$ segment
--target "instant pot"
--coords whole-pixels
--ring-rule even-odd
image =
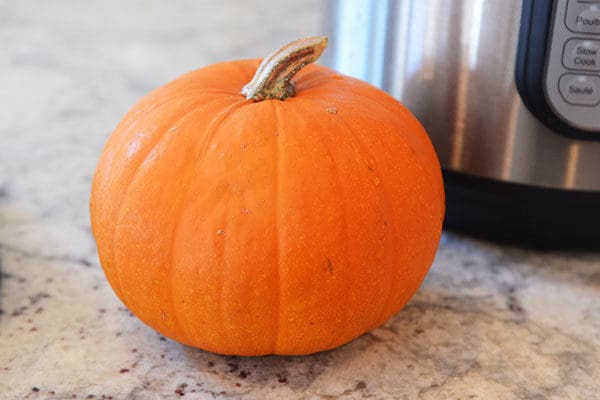
[[[440,158],[446,186],[447,204],[446,227],[484,237],[545,246],[578,246],[600,248],[600,0],[340,0],[329,2],[328,19],[330,46],[325,63],[343,73],[366,80],[385,90],[405,104],[419,119],[428,132]]]

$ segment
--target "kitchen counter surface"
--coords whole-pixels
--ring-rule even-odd
[[[113,294],[99,266],[88,219],[88,199],[92,174],[102,146],[119,119],[142,95],[188,70],[221,60],[263,56],[285,41],[322,32],[322,3],[315,0],[300,2],[237,1],[223,2],[197,1],[165,2],[133,1],[69,2],[65,0],[50,2],[0,2],[0,93],[2,97],[0,141],[0,399],[362,399],[600,399],[600,254],[541,252],[486,243],[445,233],[435,263],[422,288],[407,307],[383,326],[336,350],[304,357],[224,357],[184,346],[162,337],[132,316]]]

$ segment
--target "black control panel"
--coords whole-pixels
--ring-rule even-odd
[[[524,0],[521,21],[515,77],[518,90],[527,108],[548,127],[562,134],[584,140],[600,140],[600,0]]]

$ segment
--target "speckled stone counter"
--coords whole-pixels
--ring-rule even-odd
[[[334,351],[303,357],[225,357],[186,347],[162,337],[131,315],[112,293],[100,269],[88,221],[88,198],[92,173],[101,148],[114,126],[134,102],[149,90],[191,69],[222,60],[263,56],[281,43],[305,35],[322,33],[323,4],[317,0],[276,2],[262,1],[110,1],[96,2],[0,2],[0,98],[0,273],[0,399],[362,399],[600,399],[600,254],[546,253],[490,244],[448,234],[444,236],[434,266],[420,291],[407,307],[385,325]]]

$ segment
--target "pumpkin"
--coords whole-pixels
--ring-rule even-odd
[[[235,355],[306,354],[335,348],[384,323],[403,307],[420,286],[432,262],[439,242],[444,211],[444,194],[439,161],[424,129],[407,109],[386,93],[364,82],[312,63],[327,45],[326,37],[313,37],[292,42],[265,59],[224,62],[193,71],[149,93],[124,117],[105,145],[94,176],[90,203],[92,228],[105,276],[122,302],[147,325],[178,342],[217,353]]]

